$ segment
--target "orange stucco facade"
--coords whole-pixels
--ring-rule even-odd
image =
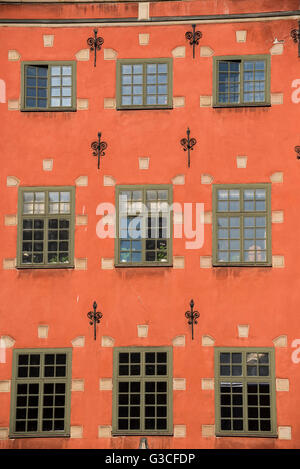
[[[0,449],[45,448],[105,448],[134,449],[139,447],[141,435],[109,436],[112,423],[112,391],[98,388],[100,379],[113,377],[113,347],[170,346],[173,352],[173,378],[185,379],[185,389],[173,389],[173,435],[146,435],[150,448],[262,448],[275,449],[298,448],[300,444],[300,367],[297,352],[300,342],[299,217],[299,163],[293,147],[300,145],[298,94],[300,71],[298,45],[293,42],[289,32],[298,27],[299,2],[295,0],[276,1],[258,0],[149,2],[149,19],[138,19],[144,5],[137,2],[52,3],[44,4],[8,2],[0,5],[1,153],[0,241],[1,248],[0,335],[7,346],[0,368]],[[173,238],[171,267],[115,267],[115,239],[99,239],[96,228],[101,216],[95,211],[102,202],[115,203],[115,187],[119,185],[170,184],[173,188],[173,203],[203,203],[205,215],[203,247],[186,249],[186,238]],[[215,436],[215,389],[203,389],[203,380],[215,383],[214,347],[272,347],[275,351],[276,437]],[[14,349],[49,349],[72,347],[72,380],[84,380],[84,390],[71,390],[70,438],[14,438],[9,434],[11,394],[13,384],[12,359]],[[271,186],[271,266],[212,266],[212,184],[254,184],[267,183]],[[75,186],[74,269],[17,268],[18,188],[31,187]],[[242,55],[270,55],[270,106],[217,108],[212,106],[213,86],[213,57]],[[169,109],[117,110],[114,104],[116,97],[116,61],[122,59],[143,59],[170,58],[173,64],[173,98],[185,98]],[[23,112],[20,108],[21,84],[21,65],[23,61],[76,61],[76,112]],[[96,26],[104,41],[94,68],[92,51],[86,60],[78,59],[78,52],[88,48],[86,41]],[[94,300],[103,314],[95,341],[86,315]],[[90,148],[99,131],[108,146],[99,168]],[[191,168],[180,143],[188,126],[197,142],[191,154]],[[192,297],[200,314],[193,338],[185,315]],[[202,34],[194,55],[184,34],[195,24]],[[39,325],[48,325],[48,337],[38,338]],[[148,325],[147,337],[138,337],[138,325]],[[149,169],[139,169],[140,157],[149,158]],[[52,47],[44,47],[44,35],[54,35]],[[239,337],[239,325],[249,325],[247,337]],[[237,167],[237,156],[247,156],[246,167]],[[149,34],[149,43],[141,46],[138,34]],[[245,40],[238,43],[236,31],[247,31]],[[84,336],[83,346],[72,346],[72,340]],[[45,170],[43,159],[53,162],[52,170]],[[112,338],[111,346],[103,346],[103,337]],[[72,428],[79,428],[79,437],[72,438]],[[99,437],[99,426],[108,429],[106,434]],[[79,215],[87,215],[82,226],[78,220]],[[86,109],[80,109],[80,100],[84,100]],[[90,20],[78,23],[66,20]],[[105,107],[110,97],[111,108]],[[178,335],[182,343],[176,346]],[[180,47],[179,58],[175,50]]]

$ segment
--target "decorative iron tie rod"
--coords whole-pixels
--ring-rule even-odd
[[[188,320],[188,324],[192,326],[192,341],[194,338],[194,324],[195,326],[198,322],[197,320],[200,316],[199,312],[198,311],[194,311],[194,302],[191,298],[190,305],[191,310],[186,312],[185,311],[185,316]]]
[[[90,321],[89,325],[94,325],[94,340],[96,340],[96,325],[100,323],[100,319],[104,316],[103,315],[101,312],[97,312],[97,304],[95,300],[93,303],[93,311],[88,312],[87,315],[87,316]]]
[[[200,31],[195,31],[195,29],[196,25],[194,23],[192,26],[193,31],[192,32],[188,31],[185,34],[186,39],[189,40],[190,44],[193,48],[193,58],[195,58],[195,46],[198,45],[199,45],[199,41],[202,37],[202,32]]]
[[[295,148],[294,149],[297,154],[297,159],[300,159],[300,146],[295,146]]]
[[[98,30],[96,29],[94,29],[94,37],[90,37],[87,39],[87,43],[90,48],[91,51],[94,51],[94,67],[96,67],[96,56],[97,50],[100,50],[103,43],[104,43],[104,39],[101,37],[97,37],[97,34]]]
[[[292,40],[293,38],[294,43],[298,43],[298,57],[300,57],[300,21],[298,24],[298,30],[296,29],[292,29],[290,33]]]
[[[180,144],[183,146],[183,150],[188,152],[188,167],[190,167],[190,150],[193,150],[194,145],[198,142],[197,141],[195,138],[190,138],[190,130],[191,129],[187,128],[187,138],[184,138],[180,140]]]
[[[101,132],[98,132],[98,141],[95,141],[91,143],[91,147],[94,151],[93,152],[93,156],[96,156],[98,159],[98,170],[100,167],[100,157],[103,156],[101,157],[105,156],[105,152],[104,151],[108,146],[108,144],[107,143],[103,141],[101,143]]]

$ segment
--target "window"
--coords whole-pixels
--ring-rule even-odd
[[[117,63],[117,109],[172,108],[172,59],[166,58],[164,59],[133,59],[119,60]]]
[[[71,348],[63,349],[16,349],[13,353],[12,392],[11,404],[10,437],[33,437],[70,436],[70,395],[71,373]]]
[[[168,185],[152,186],[117,186],[116,190],[117,222],[117,229],[118,237],[116,241],[117,245],[116,254],[116,266],[146,266],[150,265],[161,266],[171,265],[172,215],[172,186]]]
[[[25,111],[72,111],[76,110],[76,62],[22,62],[22,104],[21,109]]]
[[[247,184],[243,185],[213,185],[213,262],[215,266],[238,265],[253,266],[266,265],[271,266],[271,219],[270,184]]]
[[[172,434],[172,347],[121,347],[114,349],[114,361],[113,434]]]
[[[274,348],[223,348],[215,347],[216,407],[216,436],[276,436],[275,378]]]
[[[54,187],[50,188],[40,187],[28,187],[19,189],[18,227],[18,267],[24,268],[63,267],[73,267],[74,221],[74,215],[75,191],[73,187]]]
[[[214,107],[255,106],[263,106],[270,105],[270,56],[266,55],[262,55],[254,56],[250,55],[241,57],[237,56],[214,57]]]

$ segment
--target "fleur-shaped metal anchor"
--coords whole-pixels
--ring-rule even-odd
[[[193,150],[194,145],[198,142],[197,141],[195,138],[190,138],[190,130],[191,129],[187,128],[187,138],[184,138],[180,140],[180,144],[183,146],[183,150],[186,151],[188,151],[188,167],[190,167],[190,150]]]
[[[94,29],[94,37],[90,37],[87,39],[87,43],[90,47],[90,51],[94,51],[94,67],[96,67],[96,56],[97,50],[100,50],[103,43],[104,43],[104,39],[101,37],[97,37],[97,34],[98,30],[96,29]]]
[[[101,157],[105,156],[105,151],[108,146],[107,142],[101,141],[101,132],[98,132],[98,141],[96,141],[92,142],[91,147],[94,151],[93,152],[93,156],[96,156],[98,159],[98,170],[100,167],[100,157],[103,156]]]
[[[194,311],[194,302],[191,298],[190,305],[191,310],[186,312],[185,311],[185,316],[188,320],[188,324],[192,326],[192,341],[194,338],[194,323],[195,325],[199,322],[197,320],[200,316],[199,312],[198,311]]]
[[[297,159],[300,159],[300,146],[295,146],[295,148],[294,149],[297,154]]]
[[[195,46],[198,45],[199,45],[199,41],[202,37],[202,32],[200,31],[195,31],[195,29],[196,25],[192,25],[192,27],[193,31],[191,32],[189,31],[185,33],[185,36],[188,41],[189,39],[190,44],[193,48],[193,58],[195,58]]]
[[[95,300],[93,303],[93,311],[88,312],[87,315],[90,321],[89,325],[94,325],[94,340],[96,340],[96,325],[100,323],[100,319],[104,316],[103,315],[101,312],[97,312],[97,304]]]

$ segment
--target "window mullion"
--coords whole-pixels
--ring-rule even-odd
[[[148,215],[146,201],[146,190],[145,186],[142,190],[142,202],[143,200],[142,209],[142,259],[142,263],[145,264],[146,260],[146,240],[148,236]],[[146,213],[145,211],[146,208]]]
[[[47,108],[49,109],[51,106],[51,87],[50,83],[51,77],[51,65],[48,65],[47,70]]]
[[[243,422],[244,432],[248,432],[248,417],[247,396],[247,366],[246,361],[247,353],[246,351],[242,351],[242,360],[243,366],[242,364],[242,368],[243,396]]]
[[[240,62],[240,104],[244,104],[244,59],[241,59]]]
[[[140,429],[145,432],[145,382],[146,378],[145,371],[145,351],[141,351],[141,384],[140,388],[141,392],[140,399]]]
[[[39,394],[38,413],[38,426],[37,430],[38,432],[42,432],[42,424],[43,404],[43,382],[44,372],[44,360],[45,354],[41,352],[40,357],[40,376],[38,382],[39,380]]]
[[[147,97],[146,93],[147,79],[147,64],[145,63],[143,63],[143,106],[146,106],[147,102],[146,96]]]
[[[49,214],[49,191],[47,190],[45,190],[45,206],[44,225],[44,250],[43,248],[44,256],[44,265],[47,265],[48,263],[48,234]]]

